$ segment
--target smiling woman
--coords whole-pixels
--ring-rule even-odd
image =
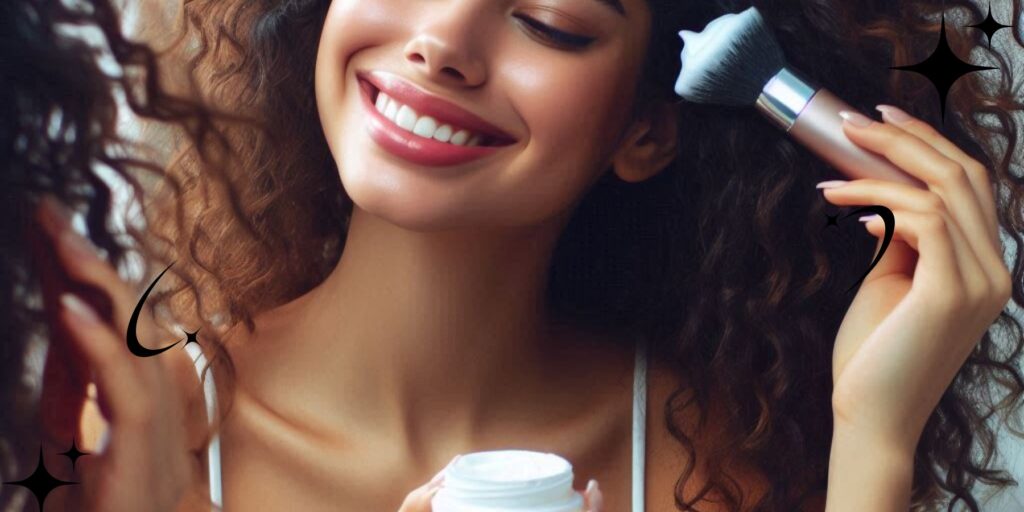
[[[427,2],[396,0],[193,0],[183,6],[190,36],[181,47],[206,101],[253,118],[254,123],[215,123],[230,151],[213,150],[187,138],[162,187],[148,195],[146,251],[151,274],[177,260],[169,275],[183,284],[149,300],[166,304],[179,323],[201,331],[220,389],[224,500],[227,510],[397,510],[418,503],[438,486],[417,488],[456,454],[505,448],[557,452],[569,459],[578,478],[599,480],[605,510],[715,510],[821,510],[832,461],[849,461],[833,441],[837,402],[845,419],[858,404],[834,400],[832,369],[846,367],[852,338],[866,328],[864,301],[843,293],[870,262],[875,241],[866,235],[851,248],[820,229],[829,205],[814,193],[813,184],[836,173],[751,112],[677,103],[672,88],[679,70],[679,29],[699,30],[712,19],[749,3],[654,0],[458,0]],[[896,104],[933,123],[940,111],[927,84],[888,68],[922,60],[934,47],[943,2],[771,1],[756,2],[793,62],[863,112],[878,103]],[[879,459],[910,465],[915,508],[958,499],[978,510],[972,491],[976,483],[1007,484],[1006,476],[971,457],[972,450],[994,451],[988,410],[1018,411],[1023,381],[1012,360],[1024,346],[1019,324],[1003,312],[995,322],[1011,333],[1002,346],[985,332],[914,443],[890,444]],[[993,216],[1019,247],[1024,185],[1010,171],[1016,151],[1012,69],[988,92],[977,74],[965,77],[950,94],[945,134],[970,159],[972,176],[998,185]],[[981,36],[947,29],[952,45],[962,51]],[[1020,261],[1012,269],[1012,301],[1024,305]],[[646,429],[634,430],[633,404],[649,403]],[[988,329],[987,310],[954,311]],[[856,395],[877,381],[854,379],[841,398]],[[892,286],[873,303],[887,305],[901,290]],[[1003,396],[980,395],[993,381],[1002,385]],[[972,114],[979,110],[996,115],[995,128]],[[973,3],[946,3],[980,17]],[[889,271],[911,260],[886,256]],[[649,360],[646,387],[633,385]]]

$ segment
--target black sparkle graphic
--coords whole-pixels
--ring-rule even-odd
[[[847,293],[852,290],[862,282],[881,259],[885,252],[892,238],[894,231],[894,217],[892,211],[887,207],[880,205],[871,205],[869,206],[861,207],[851,212],[843,217],[846,218],[864,212],[868,212],[877,214],[882,218],[885,225],[885,232],[882,243],[877,253],[868,268],[858,280],[846,290]],[[837,227],[836,219],[840,216],[825,213],[827,220],[825,226],[821,229],[824,230],[833,225]]]
[[[179,340],[172,344],[163,347],[159,349],[149,349],[142,345],[137,336],[136,330],[138,319],[146,299],[153,288],[159,280],[164,274],[175,262],[171,262],[154,280],[145,291],[133,311],[127,330],[127,345],[132,354],[138,357],[150,357],[161,354],[183,340]]]
[[[948,44],[946,37],[944,16],[943,12],[942,23],[938,45],[931,55],[923,61],[917,64],[907,66],[889,67],[891,69],[916,72],[928,78],[937,90],[939,96],[942,121],[945,122],[945,114],[946,98],[949,90],[958,79],[967,74],[977,71],[999,69],[994,67],[978,66],[966,62],[957,57]]]
[[[200,329],[195,330],[197,331],[191,332],[182,330],[187,335],[187,339],[183,347],[191,343],[195,343],[195,344],[199,345],[198,340],[196,336]]]
[[[979,29],[987,35],[989,49],[991,46],[991,37],[999,30],[1005,28],[1012,28],[1014,25],[1004,25],[996,21],[993,17],[991,11],[991,2],[989,2],[987,16],[983,21],[976,24],[966,26],[966,27]]]
[[[826,228],[830,226],[834,226],[838,227],[837,221],[838,217],[838,213],[837,215],[826,214],[827,222],[826,220],[825,228]]]
[[[33,473],[25,479],[12,482],[4,482],[4,485],[11,485],[23,487],[29,490],[35,497],[38,504],[39,510],[43,510],[43,506],[49,493],[55,489],[62,486],[79,484],[76,482],[69,482],[58,479],[49,473],[45,466],[42,449],[40,446],[38,463]]]
[[[72,446],[66,451],[59,454],[64,455],[71,461],[72,465],[72,469],[74,470],[77,459],[83,456],[92,454],[85,452],[79,451],[76,444],[76,440],[74,437],[72,441]]]

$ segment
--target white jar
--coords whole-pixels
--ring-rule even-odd
[[[527,512],[584,512],[584,503],[582,495],[573,489],[573,473],[571,464],[565,459],[555,454],[521,450],[500,450],[465,454],[445,469],[444,483],[432,500],[432,512],[491,512],[504,511]]]

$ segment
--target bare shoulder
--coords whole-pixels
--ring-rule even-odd
[[[707,480],[707,462],[701,447],[708,437],[698,434],[695,405],[673,415],[677,426],[691,438],[695,452],[694,457],[684,448],[683,444],[670,433],[667,427],[665,405],[674,391],[686,385],[685,380],[668,368],[652,360],[648,369],[646,496],[647,510],[653,512],[674,512],[679,510],[674,501],[678,483],[682,484],[682,499],[692,500],[700,493]],[[767,484],[761,473],[753,468],[734,465],[729,467],[731,474],[740,484],[747,499],[758,499],[766,490]],[[715,497],[709,493],[695,505],[701,510],[708,512],[727,512],[727,508],[720,503],[714,502]],[[717,410],[712,405],[708,413],[706,432],[715,432],[725,411]],[[684,472],[691,472],[685,483],[681,482]]]

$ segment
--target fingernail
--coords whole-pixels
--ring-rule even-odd
[[[60,244],[76,255],[85,258],[98,258],[98,251],[94,245],[87,239],[76,232],[72,229],[66,229],[60,236]]]
[[[863,222],[869,222],[880,217],[878,214],[871,214],[873,215],[863,216],[858,218],[858,221]]]
[[[434,490],[440,488],[444,482],[444,478],[443,474],[431,481],[428,485],[428,490]]]
[[[882,104],[876,106],[876,110],[882,113],[883,119],[896,124],[901,124],[912,120],[913,118],[904,111],[894,106]]]
[[[847,184],[849,182],[845,180],[831,180],[827,181],[819,182],[816,186],[817,189],[826,189],[837,188]]]
[[[60,295],[60,299],[63,306],[73,314],[77,318],[88,324],[95,324],[100,323],[100,319],[94,310],[85,302],[75,295],[69,292],[65,292]]]
[[[599,512],[603,510],[603,496],[601,492],[597,481],[593,479],[589,480],[585,491],[589,497],[590,507],[592,511]]]
[[[846,122],[856,127],[867,127],[874,123],[874,121],[867,117],[856,112],[848,111],[841,111],[839,114]]]

